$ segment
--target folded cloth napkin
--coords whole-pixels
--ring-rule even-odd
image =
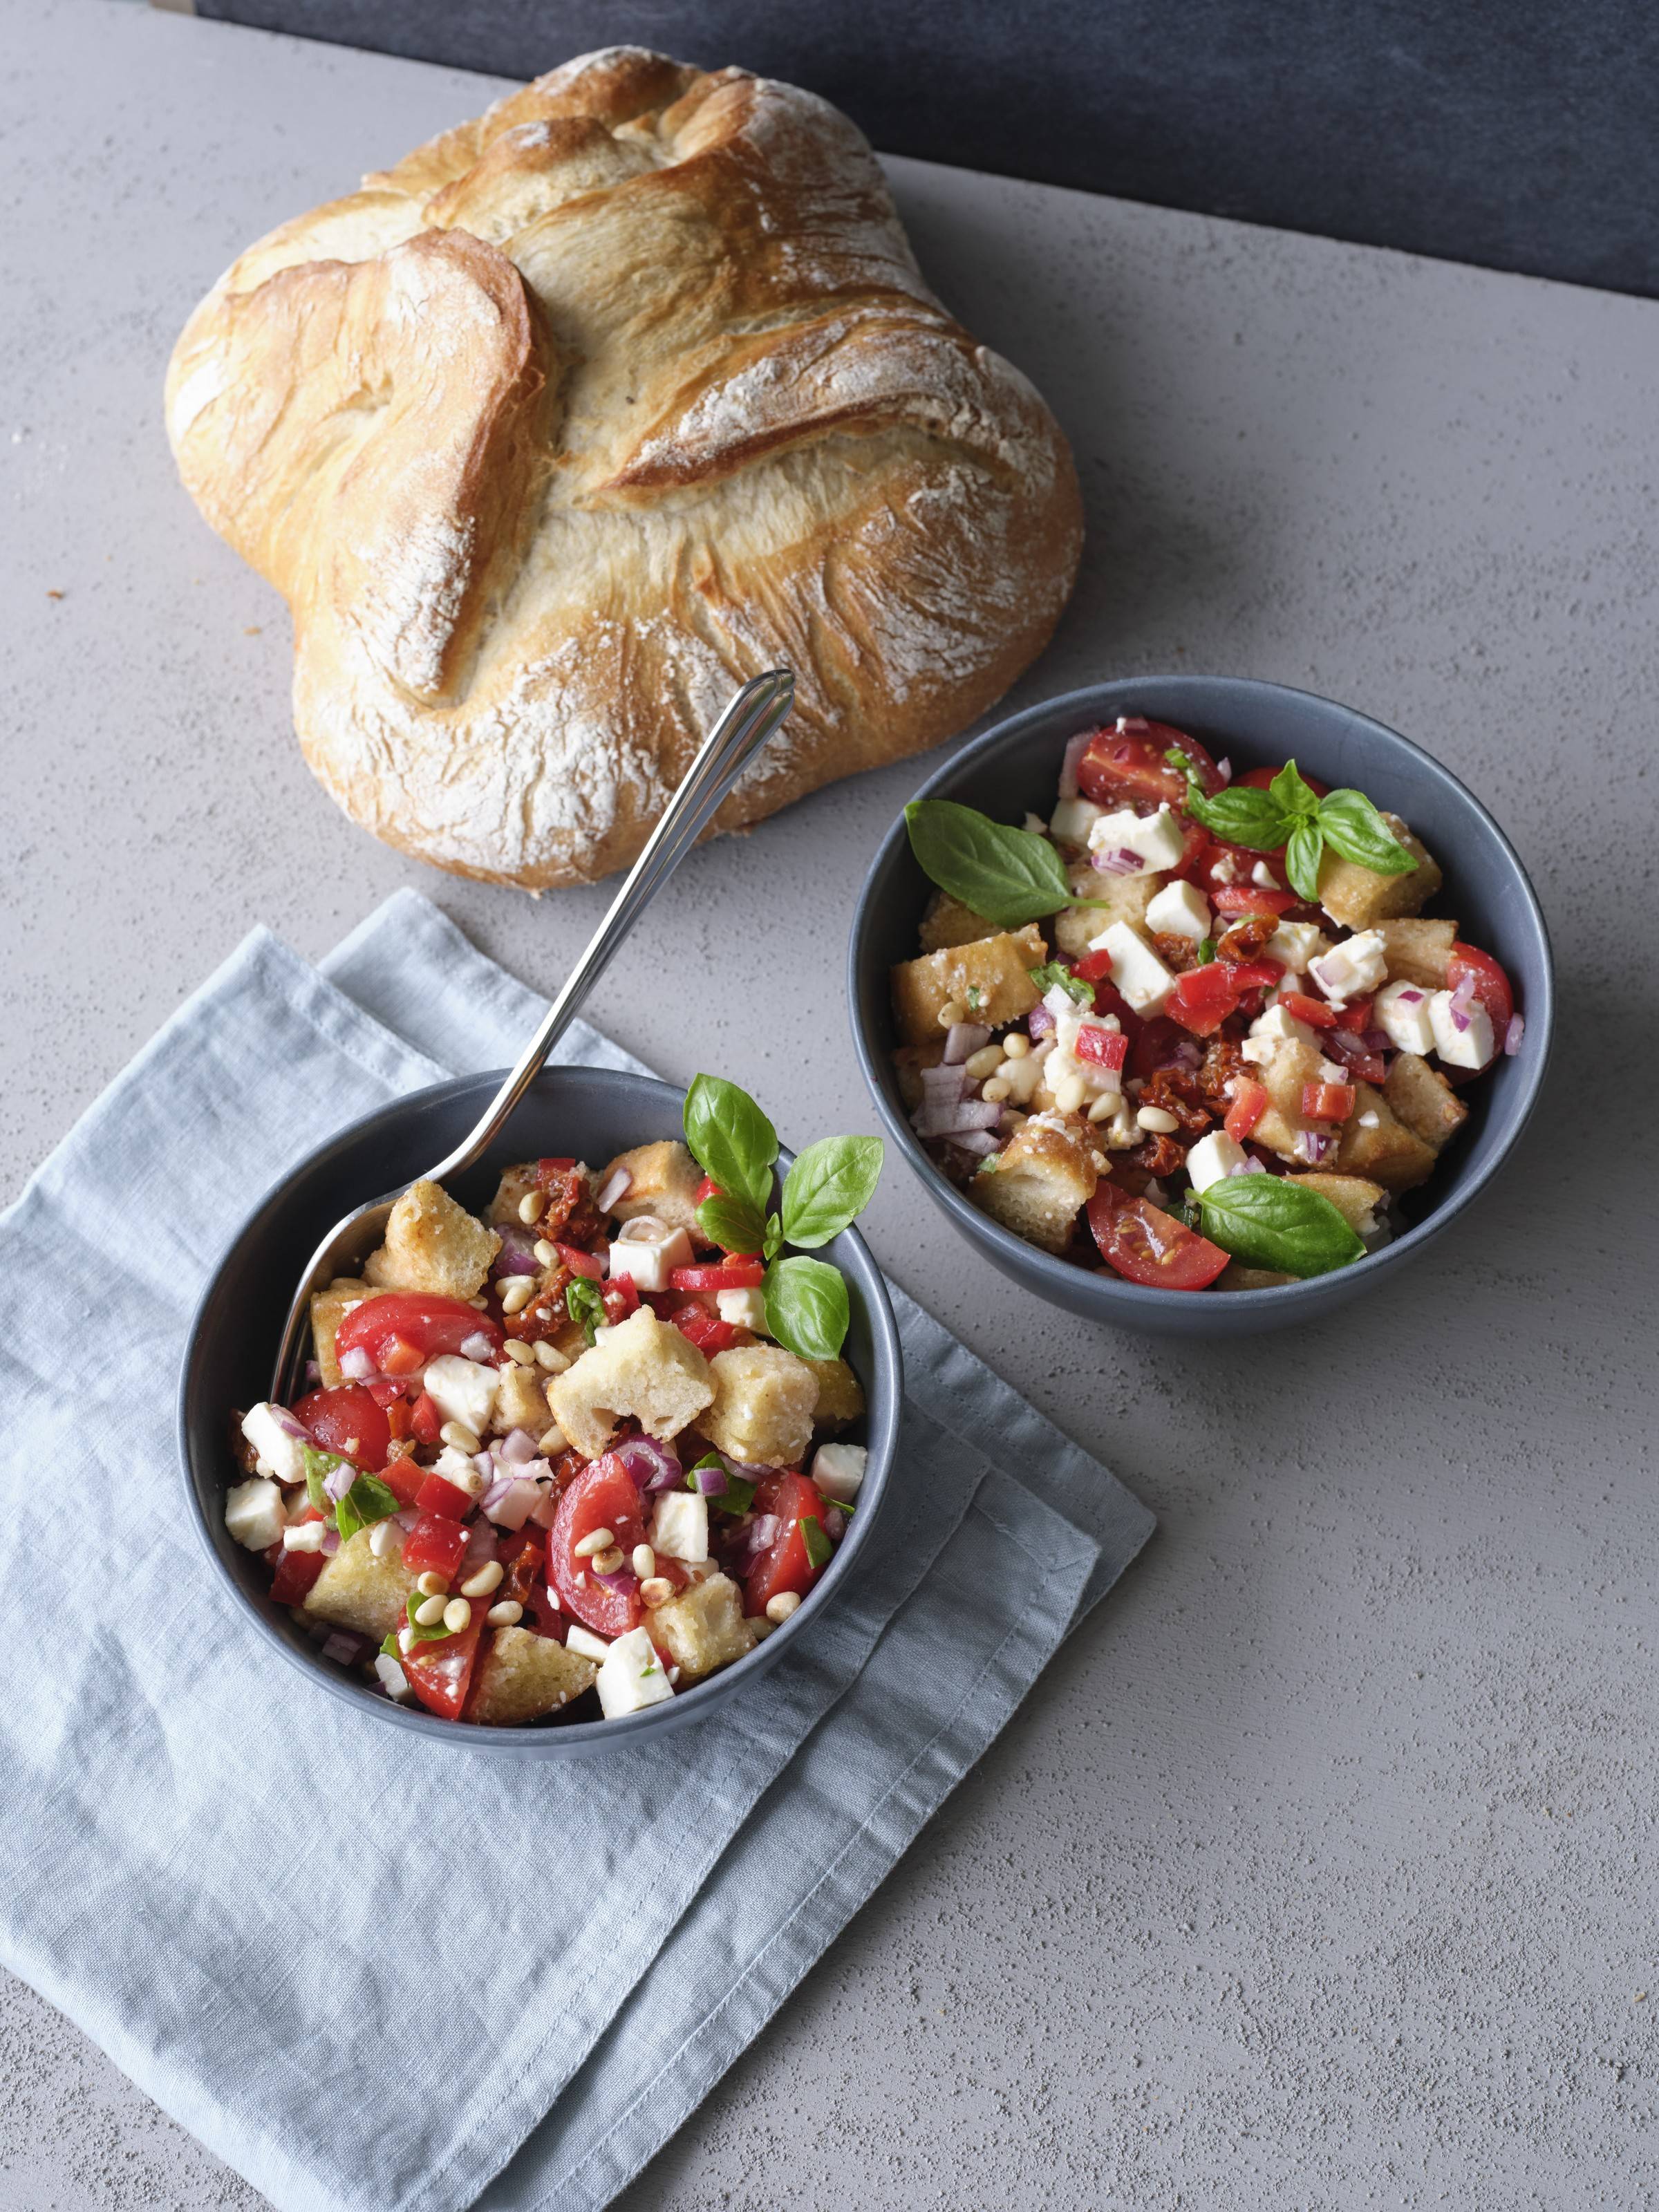
[[[861,1904],[1005,1724],[1059,1642],[1146,1541],[1152,1516],[1121,1486],[896,1291],[909,1388],[880,1553],[750,1697],[694,1730],[597,1762],[496,1760],[434,1751],[331,1701],[276,1663],[208,1569],[185,1515],[172,1422],[176,1371],[194,1299],[258,1194],[342,1124],[416,1086],[512,1058],[542,1007],[420,896],[402,891],[314,971],[263,931],[253,934],[87,1114],[0,1223],[0,1369],[7,1439],[0,1575],[11,1631],[0,1718],[0,1957],[89,2033],[156,2100],[287,2212],[451,2212],[467,2204],[568,2212],[605,2204],[680,2124]],[[580,1024],[558,1057],[627,1068],[639,1064]]]

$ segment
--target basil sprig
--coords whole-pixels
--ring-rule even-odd
[[[1248,1265],[1306,1279],[1343,1267],[1364,1256],[1365,1247],[1335,1206],[1323,1195],[1304,1185],[1264,1173],[1228,1176],[1209,1185],[1198,1197],[1203,1234],[1212,1243]]]
[[[726,1474],[726,1486],[724,1491],[706,1495],[709,1507],[739,1517],[748,1512],[752,1505],[757,1486],[754,1480],[732,1474],[721,1455],[712,1450],[705,1454],[684,1474],[685,1488],[702,1496],[696,1479],[700,1471],[719,1469]]]
[[[1076,1002],[1092,1010],[1095,1001],[1094,988],[1074,974],[1060,962],[1054,961],[1027,971],[1034,985],[1045,994],[1049,988],[1057,986]]]
[[[1192,772],[1190,758],[1176,747],[1165,757],[1189,777],[1185,810],[1219,838],[1248,849],[1267,852],[1285,851],[1285,876],[1301,898],[1316,902],[1322,854],[1327,844],[1340,856],[1374,872],[1390,875],[1413,872],[1419,864],[1389,830],[1372,802],[1358,790],[1343,787],[1320,798],[1303,779],[1293,759],[1279,770],[1266,790],[1234,785],[1207,798]]]
[[[329,1522],[333,1522],[336,1510],[335,1502],[324,1489],[325,1480],[344,1463],[341,1457],[324,1451],[310,1444],[301,1444],[301,1457],[309,1504]]]
[[[574,1276],[566,1287],[565,1302],[571,1320],[581,1327],[587,1345],[591,1347],[596,1341],[599,1329],[608,1325],[603,1297],[594,1282],[586,1276]]]
[[[951,800],[918,800],[908,805],[904,816],[912,851],[927,877],[951,896],[1005,930],[1015,930],[1066,908],[1102,906],[1109,902],[1074,895],[1065,866],[1052,842],[1036,833],[1000,823],[975,809]]]
[[[833,1555],[833,1546],[817,1516],[804,1516],[799,1523],[810,1565],[816,1571],[826,1565]]]
[[[337,1523],[343,1543],[361,1529],[386,1519],[399,1510],[398,1500],[389,1486],[372,1474],[359,1474],[349,1489],[336,1505]]]
[[[699,1073],[688,1091],[684,1119],[687,1146],[720,1193],[702,1201],[697,1211],[698,1224],[708,1239],[726,1251],[763,1255],[768,1263],[762,1286],[768,1327],[778,1342],[804,1358],[830,1358],[838,1356],[851,1318],[846,1283],[836,1267],[799,1256],[781,1256],[786,1243],[811,1250],[839,1235],[870,1201],[879,1177],[885,1148],[874,1137],[839,1137],[818,1140],[801,1152],[785,1181],[778,1210],[767,1211],[780,1145],[771,1123],[749,1095],[726,1079]]]

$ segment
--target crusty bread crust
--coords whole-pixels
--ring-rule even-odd
[[[987,709],[1046,643],[1072,586],[1081,542],[1080,499],[1064,435],[1027,380],[951,319],[922,283],[874,157],[851,123],[815,95],[733,69],[705,74],[640,48],[579,58],[250,248],[198,307],[176,347],[167,380],[167,425],[184,479],[210,523],[288,597],[295,626],[295,719],[307,760],[343,809],[384,841],[459,874],[534,888],[597,878],[631,861],[708,726],[738,681],[775,664],[796,673],[795,712],[715,818],[718,830],[738,829],[836,778],[933,745]]]

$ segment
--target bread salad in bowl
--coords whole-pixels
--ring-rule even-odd
[[[228,1532],[270,1567],[270,1597],[319,1643],[323,1655],[391,1698],[466,1727],[515,1727],[630,1715],[672,1699],[742,1658],[803,1603],[836,1554],[865,1480],[864,1392],[842,1353],[850,1316],[847,1282],[838,1268],[811,1255],[843,1231],[874,1192],[884,1148],[875,1137],[825,1139],[799,1154],[774,1198],[778,1139],[760,1108],[733,1084],[699,1075],[685,1097],[684,1139],[636,1145],[594,1168],[574,1158],[544,1157],[507,1167],[482,1218],[430,1181],[407,1189],[360,1275],[335,1280],[312,1297],[309,1389],[290,1406],[262,1401],[232,1419],[236,1473],[223,1506]]]
[[[919,954],[892,969],[897,1076],[912,1126],[941,1172],[992,1220],[1046,1252],[1144,1286],[1181,1291],[1267,1289],[1342,1268],[1388,1243],[1401,1226],[1401,1199],[1426,1184],[1468,1113],[1462,1093],[1503,1056],[1522,1050],[1525,1024],[1504,968],[1458,930],[1455,886],[1382,792],[1330,787],[1285,759],[1235,769],[1182,729],[1133,714],[1076,732],[1066,747],[1051,811],[1016,827],[948,799],[920,799],[906,811],[910,848],[935,889],[921,920]]]

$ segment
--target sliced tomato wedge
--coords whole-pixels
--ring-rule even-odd
[[[1334,1029],[1337,1023],[1337,1012],[1328,1004],[1298,992],[1290,991],[1281,994],[1278,1001],[1292,1018],[1316,1029]]]
[[[1194,1036],[1212,1036],[1237,1007],[1241,993],[1237,969],[1218,961],[1186,971],[1178,976],[1164,1003],[1167,1016]]]
[[[321,1573],[327,1562],[326,1555],[318,1553],[289,1550],[273,1547],[281,1555],[276,1559],[270,1595],[273,1602],[288,1607],[301,1603]]]
[[[608,1325],[615,1326],[640,1307],[642,1297],[633,1277],[626,1273],[615,1277],[605,1285],[601,1295]]]
[[[1284,767],[1282,763],[1278,766],[1262,766],[1252,769],[1233,780],[1237,787],[1266,790],[1269,788]],[[1328,795],[1330,788],[1316,777],[1308,775],[1298,768],[1303,781],[1317,797],[1322,798]]]
[[[406,1450],[389,1459],[381,1473],[381,1478],[397,1498],[401,1507],[412,1508],[428,1472],[418,1464],[410,1452]]]
[[[415,1504],[422,1513],[432,1514],[453,1522],[462,1522],[471,1510],[473,1501],[469,1493],[434,1472],[428,1472],[420,1485]]]
[[[669,1273],[670,1287],[683,1291],[717,1291],[722,1290],[759,1287],[764,1279],[765,1264],[758,1255],[730,1255],[724,1262],[673,1268]]]
[[[1224,1123],[1226,1134],[1240,1144],[1254,1131],[1267,1106],[1269,1097],[1263,1085],[1251,1078],[1239,1077],[1233,1080],[1230,1103]]]
[[[1212,1283],[1227,1264],[1229,1255],[1143,1197],[1133,1197],[1109,1180],[1101,1181],[1086,1208],[1090,1229],[1107,1265],[1127,1279],[1139,1285],[1188,1291],[1202,1289]]]
[[[1304,910],[1304,903],[1294,891],[1266,889],[1251,884],[1221,884],[1210,892],[1211,902],[1218,915],[1235,916],[1259,915],[1282,918]]]
[[[694,1199],[694,1206],[700,1206],[708,1200],[726,1196],[726,1192],[710,1177],[704,1176],[697,1187]]]
[[[555,1249],[560,1260],[574,1274],[594,1280],[601,1279],[605,1273],[605,1262],[599,1255],[565,1243],[555,1242]]]
[[[1109,807],[1135,806],[1151,811],[1164,802],[1180,811],[1187,795],[1187,777],[1166,758],[1170,748],[1178,747],[1190,758],[1206,794],[1212,794],[1223,787],[1214,760],[1200,743],[1174,726],[1139,717],[1127,717],[1124,729],[1104,726],[1093,732],[1077,770],[1079,791],[1097,804]]]
[[[471,1620],[467,1627],[457,1632],[414,1645],[407,1653],[399,1650],[399,1660],[415,1696],[429,1710],[443,1717],[455,1721],[461,1717],[472,1681],[489,1599],[469,1601]]]
[[[1374,1002],[1373,997],[1367,996],[1353,1000],[1336,1012],[1336,1028],[1359,1036],[1373,1026],[1372,1012]]]
[[[1493,1059],[1502,1055],[1507,1027],[1515,1012],[1514,993],[1506,972],[1492,955],[1459,940],[1453,945],[1448,962],[1447,987],[1455,992],[1465,979],[1473,981],[1474,997],[1486,1012],[1492,1024],[1494,1043]]]
[[[689,1300],[671,1311],[666,1317],[707,1358],[712,1358],[716,1352],[732,1348],[740,1340],[737,1327],[722,1320],[707,1307]]]
[[[386,1413],[362,1384],[347,1384],[307,1393],[293,1408],[295,1416],[324,1449],[368,1470],[378,1470],[385,1465],[391,1441]]]
[[[613,1588],[599,1581],[587,1559],[576,1557],[573,1547],[599,1528],[608,1528],[626,1558],[645,1539],[641,1493],[632,1476],[615,1456],[609,1454],[591,1464],[562,1495],[548,1539],[549,1576],[566,1611],[598,1634],[614,1638],[638,1626],[642,1614],[638,1584],[631,1577],[622,1587]]]
[[[1311,1081],[1303,1085],[1301,1111],[1304,1120],[1334,1122],[1346,1121],[1354,1112],[1357,1093],[1352,1085]]]
[[[410,1419],[411,1433],[418,1442],[430,1446],[440,1443],[444,1418],[436,1403],[428,1394],[422,1392],[414,1402]]]
[[[336,1334],[336,1357],[355,1349],[364,1351],[380,1370],[408,1372],[443,1354],[456,1353],[470,1338],[482,1334],[498,1352],[503,1340],[500,1327],[492,1317],[460,1299],[420,1294],[393,1294],[365,1301],[345,1316]],[[412,1366],[390,1368],[386,1355],[395,1341],[414,1356]]]
[[[798,1472],[787,1471],[763,1477],[756,1487],[755,1506],[757,1512],[775,1516],[781,1526],[773,1542],[756,1558],[744,1577],[745,1610],[750,1618],[762,1615],[771,1599],[786,1592],[804,1595],[817,1580],[819,1571],[812,1566],[801,1523],[808,1518],[816,1519],[822,1533],[827,1503],[811,1480]]]
[[[465,1553],[468,1541],[465,1529],[453,1519],[423,1510],[413,1529],[405,1537],[403,1548],[403,1564],[414,1575],[429,1571],[453,1579]]]

